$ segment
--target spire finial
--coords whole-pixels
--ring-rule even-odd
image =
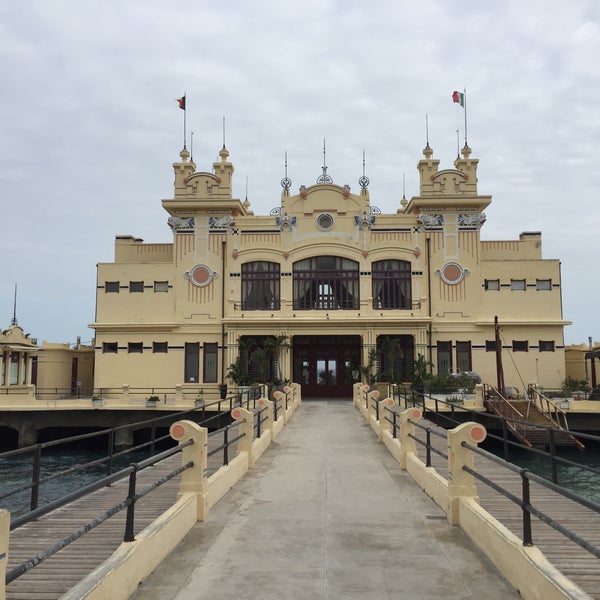
[[[285,173],[284,177],[281,181],[281,184],[285,192],[289,192],[290,187],[291,189],[292,182],[290,178],[288,176],[288,170],[287,151],[285,151],[284,156],[284,173]]]
[[[13,317],[11,321],[11,326],[17,326],[18,324],[17,317],[16,317],[17,297],[17,285],[15,282],[14,298],[14,302]]]
[[[363,160],[362,158],[363,173],[361,177],[359,178],[358,182],[362,190],[366,190],[370,182],[369,179],[366,175],[366,169],[365,150],[363,150]]]
[[[327,174],[326,157],[326,141],[324,137],[323,148],[323,164],[322,168],[323,172],[321,176],[317,179],[317,183],[333,183],[333,179]]]
[[[191,134],[191,141],[190,154],[190,158],[192,162],[193,160],[193,140],[194,132],[192,129]]]
[[[426,146],[429,147],[429,135],[428,120],[428,116],[427,112],[425,116],[426,124]]]

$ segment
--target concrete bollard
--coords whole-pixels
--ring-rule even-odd
[[[402,469],[407,469],[407,456],[409,453],[416,454],[416,442],[410,435],[415,435],[415,425],[409,421],[415,422],[422,418],[422,411],[418,408],[410,408],[400,413],[400,440],[401,444],[400,465]]]
[[[195,465],[190,469],[185,470],[181,475],[181,481],[178,498],[187,493],[197,494],[197,521],[203,521],[206,517],[208,510],[206,501],[207,483],[205,475],[207,466],[207,452],[208,430],[189,420],[182,420],[173,423],[170,427],[170,436],[181,444],[193,438],[194,443],[182,450],[182,465],[192,461]]]
[[[468,497],[473,498],[479,503],[474,477],[469,473],[463,470],[463,466],[474,468],[473,452],[462,446],[462,441],[477,445],[485,440],[487,433],[483,425],[472,422],[468,422],[448,431],[448,470],[449,474],[448,485],[448,519],[451,524],[459,524],[459,498]]]
[[[394,406],[395,402],[390,396],[379,401],[379,439],[381,440],[385,432],[391,431],[392,425],[388,419],[392,418],[390,413],[388,409]]]
[[[248,459],[248,468],[254,467],[253,446],[254,420],[253,413],[241,407],[236,407],[231,412],[232,418],[237,421],[245,421],[240,423],[239,426],[240,434],[244,435],[238,442],[239,453],[246,452]]]

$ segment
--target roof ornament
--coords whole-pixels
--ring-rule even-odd
[[[13,317],[11,320],[11,326],[18,326],[18,322],[16,314],[17,300],[17,285],[15,282],[14,298],[14,302]]]
[[[358,182],[362,190],[366,190],[370,182],[369,178],[367,176],[366,178],[365,169],[365,152],[363,149],[363,173],[361,177],[359,178]]]
[[[285,175],[283,179],[281,181],[281,185],[285,192],[289,193],[289,189],[290,189],[292,184],[292,180],[288,177],[287,166],[288,168],[287,157],[287,151],[285,151],[285,157],[284,161],[285,167]]]
[[[321,176],[319,176],[317,180],[317,184],[322,183],[333,183],[333,179],[327,174],[326,157],[326,146],[324,138],[323,149],[323,164],[322,168],[323,172]]]

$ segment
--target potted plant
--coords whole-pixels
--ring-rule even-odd
[[[99,395],[94,394],[91,398],[93,406],[99,406],[103,405],[103,400]]]
[[[157,395],[152,395],[147,398],[146,397],[145,405],[150,407],[154,407],[156,406],[160,399]]]

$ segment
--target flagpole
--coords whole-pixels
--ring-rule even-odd
[[[184,104],[183,102],[184,110],[184,149],[186,149],[186,143],[187,139],[186,132],[186,122],[187,110],[186,95],[185,92],[183,96]]]
[[[464,111],[465,131],[465,146],[468,146],[467,137],[467,103],[466,88],[464,88],[464,97],[463,95],[464,101]]]

